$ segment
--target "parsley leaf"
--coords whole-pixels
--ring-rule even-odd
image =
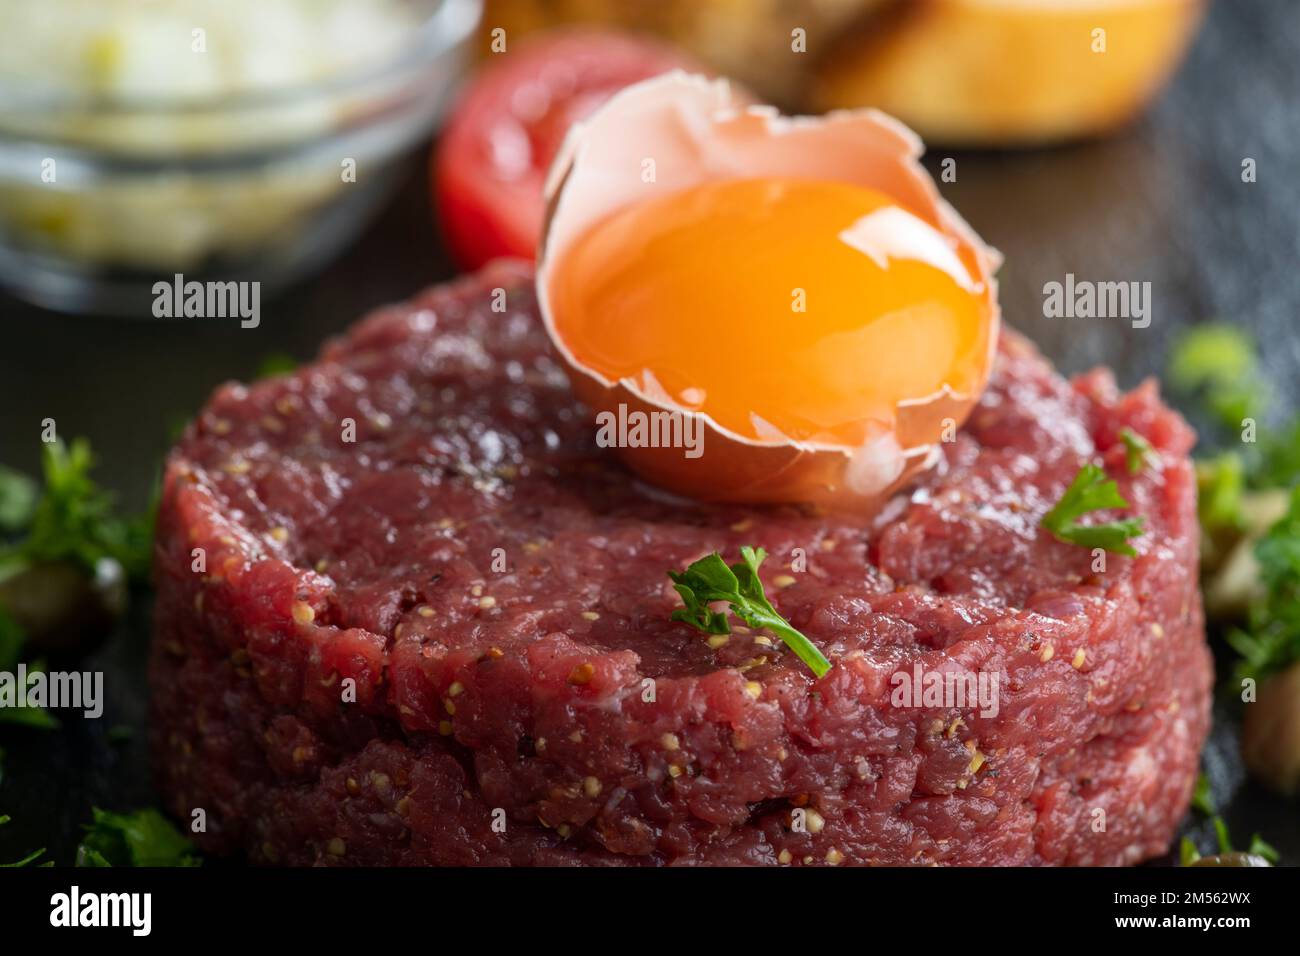
[[[56,730],[61,726],[60,722],[46,710],[41,707],[30,707],[0,709],[0,724],[6,724],[18,726],[24,726],[41,730]]]
[[[268,354],[262,358],[255,373],[255,378],[259,380],[293,372],[298,368],[299,363],[295,358],[285,353],[278,352]]]
[[[75,865],[79,867],[189,867],[201,864],[191,843],[158,810],[146,809],[129,814],[118,814],[93,808],[93,823],[85,826],[87,834],[78,848]]]
[[[1130,506],[1120,494],[1115,482],[1106,478],[1106,472],[1094,463],[1084,465],[1058,502],[1042,519],[1041,526],[1062,542],[1134,556],[1137,552],[1126,541],[1143,533],[1144,519],[1139,517],[1092,525],[1081,525],[1078,519],[1089,512],[1111,509],[1125,509]]]
[[[1276,849],[1262,839],[1260,833],[1254,833],[1251,838],[1250,844],[1245,852],[1262,858],[1273,864],[1277,864],[1280,859],[1280,855]],[[1239,853],[1234,849],[1226,820],[1216,814],[1211,821],[1215,833],[1219,854]]]
[[[1215,814],[1210,821],[1215,834],[1218,856],[1204,858],[1190,837],[1183,837],[1180,844],[1180,862],[1181,866],[1204,865],[1261,866],[1278,865],[1281,855],[1257,833],[1253,834],[1248,848],[1243,852],[1234,849],[1227,824],[1223,817]],[[1258,860],[1249,860],[1248,856],[1255,856]]]
[[[22,473],[4,466],[0,466],[0,533],[11,533],[21,530],[30,520],[37,498],[37,484],[30,478]]]
[[[1246,525],[1243,510],[1243,496],[1245,485],[1245,471],[1241,457],[1234,453],[1226,453],[1215,458],[1195,462],[1198,490],[1198,513],[1203,528],[1209,534],[1227,531],[1241,531]]]
[[[1255,855],[1262,857],[1275,865],[1280,862],[1280,853],[1271,845],[1262,839],[1261,835],[1257,833],[1252,835],[1250,843],[1246,852]]]
[[[672,620],[684,622],[705,633],[724,634],[731,632],[727,614],[710,609],[710,603],[724,601],[729,603],[732,612],[750,627],[771,629],[820,679],[832,666],[810,640],[790,625],[775,609],[766,597],[757,569],[766,557],[765,550],[741,547],[742,562],[728,566],[719,553],[713,553],[693,563],[683,572],[668,572],[685,606],[672,612]]]
[[[1228,324],[1205,324],[1184,333],[1176,343],[1169,362],[1167,378],[1174,390],[1198,399],[1210,417],[1217,420],[1231,444],[1239,443],[1245,417],[1259,418],[1267,407],[1273,390],[1260,371],[1256,344],[1246,332]],[[1265,428],[1257,421],[1258,439],[1245,444],[1236,458],[1243,485],[1255,489],[1288,488],[1300,480],[1300,419],[1293,419],[1275,428]],[[1212,463],[1219,464],[1226,459],[1220,458]]]
[[[12,671],[20,659],[21,650],[26,638],[21,627],[4,608],[0,606],[0,671]]]
[[[1189,394],[1199,394],[1220,423],[1230,431],[1240,430],[1243,419],[1252,416],[1267,404],[1268,392],[1258,371],[1255,344],[1250,336],[1240,328],[1224,323],[1207,323],[1195,327],[1183,334],[1175,344],[1169,364],[1168,377],[1173,389]]]
[[[89,477],[95,462],[88,443],[78,438],[68,446],[58,441],[44,445],[42,463],[45,485],[44,491],[31,510],[26,526],[27,536],[18,543],[0,547],[0,581],[38,563],[47,561],[74,560],[93,573],[99,561],[107,558],[117,561],[131,578],[139,580],[148,576],[152,543],[152,514],[129,520],[114,514],[112,497]]]
[[[27,856],[15,862],[9,863],[0,863],[0,868],[19,868],[27,866],[39,858],[45,851],[44,847],[34,851]],[[0,825],[4,825],[10,822],[11,817],[5,814],[0,814]]]
[[[1255,545],[1254,552],[1264,587],[1264,596],[1250,605],[1246,629],[1235,628],[1227,634],[1228,643],[1244,658],[1238,664],[1236,677],[1260,679],[1281,670],[1300,657],[1300,485],[1292,490],[1287,513],[1267,531]]]
[[[1205,774],[1201,773],[1197,779],[1191,803],[1192,807],[1207,816],[1213,816],[1216,811],[1212,798],[1209,780]]]
[[[1230,836],[1226,822],[1221,816],[1215,815],[1211,822],[1215,832],[1219,852],[1223,854],[1234,852]]]
[[[41,848],[34,851],[27,856],[17,861],[10,863],[0,863],[0,868],[19,868],[27,866],[41,857],[45,852],[45,848]]]
[[[1300,480],[1300,420],[1295,420],[1279,431],[1271,430],[1260,435],[1256,446],[1258,454],[1250,473],[1251,485],[1257,488],[1280,487],[1286,488]]]
[[[26,637],[21,628],[4,609],[0,606],[0,671],[13,671],[19,662]],[[0,724],[7,724],[31,727],[44,730],[52,730],[60,727],[60,722],[43,707],[0,707]],[[38,660],[27,664],[27,677],[28,683],[36,679],[37,674],[45,670],[45,662]]]
[[[1138,473],[1149,464],[1155,462],[1158,457],[1152,445],[1142,436],[1127,427],[1120,431],[1120,437],[1126,449],[1126,462],[1129,473],[1134,475]]]

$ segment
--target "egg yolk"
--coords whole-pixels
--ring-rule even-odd
[[[943,233],[877,190],[841,183],[787,177],[711,182],[628,206],[596,224],[563,251],[549,288],[555,332],[581,366],[612,380],[631,379],[639,392],[656,401],[707,414],[721,427],[757,443],[799,441],[854,447],[893,425],[897,403],[929,398],[947,387],[971,395],[983,386],[989,359],[993,309],[973,258]]]

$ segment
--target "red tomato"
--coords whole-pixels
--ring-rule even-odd
[[[503,53],[490,55],[454,111],[432,161],[434,190],[444,237],[456,261],[470,270],[497,256],[535,257],[544,216],[543,188],[547,170],[571,125],[589,115],[621,88],[678,67],[702,73],[700,65],[671,47],[644,38],[612,31],[586,29],[555,32],[529,39]]]

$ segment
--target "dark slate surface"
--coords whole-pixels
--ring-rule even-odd
[[[1107,363],[1126,387],[1162,369],[1170,340],[1182,326],[1212,318],[1237,322],[1256,333],[1277,392],[1279,418],[1292,414],[1300,365],[1300,337],[1293,333],[1300,305],[1300,22],[1294,0],[1219,0],[1190,60],[1167,95],[1144,121],[1108,140],[1028,152],[957,153],[957,181],[943,191],[986,239],[1006,253],[1001,299],[1008,321],[1029,333],[1067,373]],[[35,471],[39,420],[52,415],[65,435],[87,435],[101,457],[100,478],[134,508],[144,503],[171,429],[195,410],[217,382],[250,376],[268,352],[309,357],[320,341],[377,304],[396,300],[454,273],[433,234],[422,154],[412,159],[405,187],[363,238],[324,272],[264,307],[261,328],[241,331],[233,322],[129,322],[52,314],[0,296],[0,461]],[[0,862],[45,845],[59,862],[68,862],[92,803],[121,810],[151,802],[144,734],[147,596],[139,595],[130,617],[87,666],[105,670],[110,703],[102,721],[68,720],[57,734],[0,727],[0,744],[7,752],[0,788],[0,810],[15,819],[0,831]],[[1258,829],[1295,862],[1300,858],[1296,805],[1269,796],[1242,779],[1230,714],[1224,711],[1204,761],[1239,841]],[[1081,279],[1151,281],[1154,322],[1142,331],[1114,319],[1050,319],[1043,317],[1042,286],[1071,272]],[[107,731],[118,724],[135,729],[131,740],[110,744]],[[1256,159],[1258,183],[1241,182],[1241,162]],[[1208,830],[1202,822],[1194,827],[1206,847]]]

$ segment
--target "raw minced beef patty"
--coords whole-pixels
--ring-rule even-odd
[[[1123,864],[1163,853],[1188,802],[1207,725],[1211,675],[1196,581],[1197,543],[1190,431],[1148,384],[1122,395],[1104,370],[1067,383],[1021,338],[1005,332],[992,383],[938,469],[871,521],[795,510],[691,505],[642,486],[594,443],[588,415],[574,403],[536,315],[529,271],[503,263],[370,316],[294,375],[219,389],[169,458],[157,545],[158,604],[151,670],[156,773],[170,810],[183,819],[204,808],[203,848],[278,864]],[[733,561],[744,543],[772,553],[762,572],[775,604],[835,665],[820,682],[784,646],[742,629],[723,643],[669,619],[679,601],[665,573],[716,549]],[[1098,574],[1091,551],[1052,540],[1037,524],[1085,461],[1100,460],[1147,525],[1135,560],[1111,554]],[[895,707],[891,675],[920,667],[1002,675],[996,715],[970,707]],[[1161,465],[1129,475],[1119,431],[1130,427],[1161,452]]]

